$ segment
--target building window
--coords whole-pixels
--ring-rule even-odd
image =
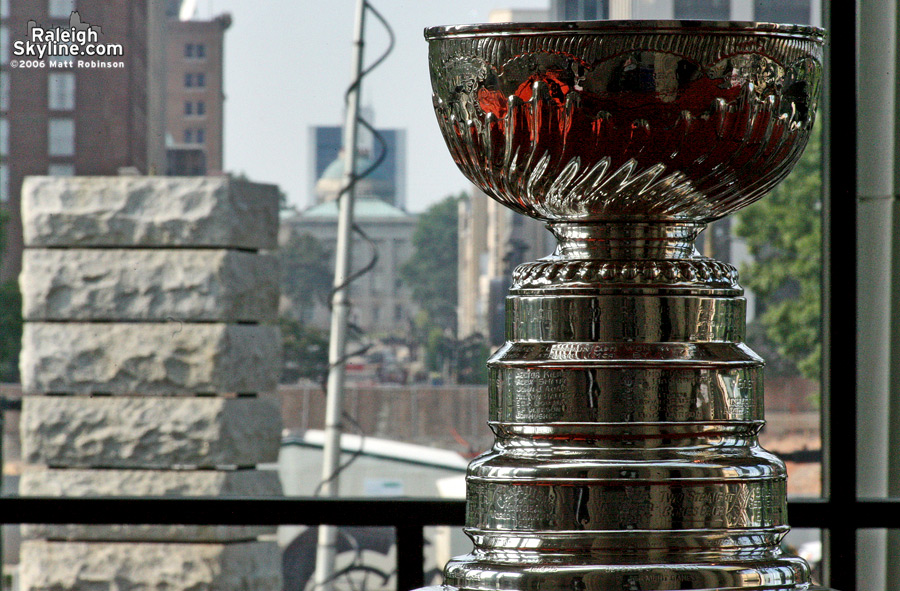
[[[10,95],[9,88],[9,77],[8,72],[2,71],[0,74],[0,111],[7,111],[9,108],[9,99]]]
[[[185,73],[185,87],[190,88],[194,87],[201,88],[206,87],[206,79],[204,73]]]
[[[782,0],[778,2],[773,2],[766,0],[756,0],[754,17],[756,21],[765,22],[796,24],[811,24],[811,11],[810,0]]]
[[[8,166],[5,164],[0,164],[0,202],[7,202],[9,199],[9,175]]]
[[[206,114],[205,101],[186,101],[184,104],[184,116],[202,116]]]
[[[189,43],[185,45],[184,56],[186,58],[194,58],[201,59],[206,57],[205,44],[197,44]]]
[[[56,64],[61,64],[71,62],[73,61],[72,52],[72,47],[76,44],[72,43],[67,43],[63,42],[58,44],[59,48],[62,49],[62,55],[47,56],[51,67]]]
[[[183,135],[185,145],[186,144],[192,144],[194,140],[193,129],[185,129]]]
[[[75,106],[75,73],[50,73],[48,77],[48,105],[50,110],[73,110]]]
[[[714,20],[720,21],[730,19],[730,4],[729,0],[675,0],[674,5],[674,19],[691,19]]]
[[[74,9],[73,0],[49,0],[48,5],[48,13],[51,18],[61,18],[68,19]]]
[[[588,20],[605,19],[609,18],[609,0],[553,0],[551,3],[551,12],[554,20]]]
[[[205,130],[201,128],[197,129],[196,130],[196,143],[201,144],[205,143]]]
[[[0,64],[4,65],[8,62],[9,54],[9,36],[8,27],[3,24],[0,28]]]
[[[74,155],[74,146],[75,132],[74,121],[71,119],[50,119],[48,130],[48,154],[51,156],[70,156]]]
[[[7,156],[9,151],[9,124],[8,119],[4,118],[0,118],[0,156]]]
[[[74,165],[72,164],[52,164],[48,166],[48,175],[51,176],[63,177],[70,176],[74,176],[75,172]]]

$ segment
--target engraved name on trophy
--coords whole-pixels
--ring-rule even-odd
[[[812,27],[753,23],[607,21],[437,27],[426,30],[435,111],[449,150],[462,172],[489,196],[516,211],[543,220],[559,242],[553,255],[517,267],[507,302],[506,343],[490,360],[490,424],[497,438],[491,451],[471,462],[467,479],[467,532],[476,546],[471,554],[453,559],[445,569],[445,586],[475,590],[539,590],[806,589],[810,567],[801,559],[784,555],[778,544],[786,532],[786,473],[783,463],[760,447],[756,436],[763,425],[763,360],[744,344],[745,304],[734,267],[699,255],[692,242],[707,224],[757,200],[788,174],[803,150],[812,127],[821,78],[824,31]]]

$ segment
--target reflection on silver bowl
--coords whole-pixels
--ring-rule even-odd
[[[669,22],[609,22],[433,28],[427,31],[435,110],[448,147],[464,174],[491,197],[524,214],[551,221],[676,220],[709,221],[723,216],[761,197],[787,174],[801,154],[812,126],[821,77],[822,31],[806,27],[725,23]]]

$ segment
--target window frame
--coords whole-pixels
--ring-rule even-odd
[[[74,110],[76,103],[76,94],[77,78],[74,72],[70,71],[51,72],[48,73],[47,82],[48,104],[48,110],[61,112]]]
[[[900,529],[900,498],[870,499],[857,497],[857,413],[856,355],[857,319],[855,313],[833,313],[857,308],[856,230],[857,176],[856,166],[846,166],[844,154],[856,154],[857,103],[856,86],[842,81],[857,79],[856,48],[857,2],[825,1],[824,22],[830,36],[826,50],[825,93],[820,111],[820,121],[823,126],[823,353],[822,406],[823,498],[789,500],[788,505],[790,526],[823,529],[825,584],[843,591],[857,590],[857,532],[861,529]],[[398,535],[398,588],[411,589],[424,585],[422,570],[423,525],[462,525],[466,506],[463,501],[409,499],[209,498],[108,498],[8,497],[0,497],[0,523],[22,523],[267,525],[318,524],[394,525]],[[840,236],[840,248],[830,248],[834,236]]]

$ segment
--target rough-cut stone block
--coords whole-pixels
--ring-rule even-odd
[[[280,496],[281,490],[277,472],[250,470],[213,471],[165,470],[84,470],[78,469],[50,470],[29,470],[23,473],[19,482],[19,494],[23,496],[77,497],[120,496],[195,496],[216,497],[239,496],[267,497]],[[22,526],[22,537],[62,540],[202,542],[228,542],[253,540],[260,536],[275,533],[275,527],[255,526],[246,527],[179,525],[124,526],[120,525],[104,526],[28,524]]]
[[[23,392],[31,393],[178,395],[194,393],[252,393],[270,391],[276,389],[280,368],[280,339],[278,329],[272,326],[217,324],[194,324],[176,321],[160,323],[25,323],[20,364]]]
[[[26,247],[91,247],[213,247],[259,249],[275,249],[277,244],[278,216],[278,187],[218,177],[28,177],[22,185],[22,214],[24,238]]]
[[[274,322],[277,315],[280,278],[277,259],[274,255],[212,249],[140,250],[104,249],[27,249],[24,253],[20,284],[23,296],[23,314],[28,321],[50,320],[59,321],[83,320],[94,321],[167,321]]]
[[[276,460],[280,444],[280,410],[269,401],[255,398],[143,398],[30,396],[24,399],[20,428],[25,463],[58,467],[162,469],[182,467],[251,466]]]
[[[19,587],[21,591],[79,591],[105,589],[188,591],[281,591],[281,552],[275,543],[213,544],[108,543],[24,541],[21,548]]]

